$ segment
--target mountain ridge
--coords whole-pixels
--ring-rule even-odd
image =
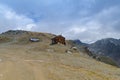
[[[113,59],[111,60],[116,61],[114,62],[118,64],[116,65],[120,65],[119,55],[120,49],[120,39],[109,38],[106,38],[99,40],[93,43],[89,44],[81,42],[79,39],[73,40],[66,40],[67,42],[67,46],[68,44],[69,48],[76,46],[79,50],[88,54],[88,55],[96,58],[97,56],[97,58],[102,56],[108,58]],[[12,42],[14,44],[22,44],[22,45],[26,44],[30,44],[32,43],[28,40],[31,38],[37,38],[41,41],[39,42],[43,42],[51,44],[51,38],[56,37],[54,36],[58,36],[57,35],[49,33],[34,32],[21,30],[9,30],[5,32],[4,31],[1,35],[0,33],[0,36],[4,39],[0,41],[2,43],[10,42],[10,43]]]
[[[120,80],[120,69],[114,66],[106,64],[89,57],[85,46],[77,45],[78,43],[77,44],[73,43],[75,41],[67,40],[66,41],[66,46],[61,44],[50,45],[51,41],[51,38],[55,36],[55,35],[45,33],[33,32],[25,32],[24,34],[13,32],[15,34],[11,34],[5,33],[1,35],[0,36],[2,36],[0,40],[5,42],[0,42],[0,76],[1,80]],[[41,40],[38,42],[33,42],[29,41],[29,37],[30,39],[31,37],[38,38]],[[4,41],[5,39],[9,39],[8,38],[12,39],[9,41]],[[80,46],[80,51],[79,49]]]

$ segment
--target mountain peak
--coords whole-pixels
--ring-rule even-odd
[[[120,65],[120,58],[119,60],[120,56],[120,40],[118,39],[110,38],[107,38],[99,40],[94,43],[90,44],[89,47],[90,51],[96,54],[100,55],[101,54],[107,57],[109,57],[115,61],[116,63]]]
[[[111,43],[115,45],[120,45],[120,39],[109,38],[105,38],[100,40],[99,40],[95,42],[95,44],[101,44],[105,45]],[[93,43],[93,44],[94,44],[94,43]]]

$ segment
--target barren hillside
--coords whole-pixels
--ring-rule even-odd
[[[55,36],[56,35],[46,33],[26,32],[26,31],[21,33],[21,32],[18,31],[17,34],[15,31],[14,33],[9,31],[0,35],[1,36],[0,47],[0,80],[120,80],[120,69],[110,65],[100,62],[97,61],[91,58],[84,53],[80,51],[73,52],[69,53],[69,51],[67,54],[66,50],[69,50],[71,47],[71,45],[69,41],[65,41],[67,42],[67,45],[65,46],[61,44],[51,45],[50,46],[51,40],[51,38]],[[32,37],[41,39],[40,40],[39,42],[30,42],[28,39]]]

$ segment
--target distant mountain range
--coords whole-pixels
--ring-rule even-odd
[[[120,66],[120,39],[108,38],[104,38],[106,39],[102,39],[95,42],[96,43],[88,44],[82,43],[80,40],[80,42],[77,40],[73,40],[80,46],[83,45],[81,46],[86,46],[91,53],[92,53],[92,57],[104,62],[107,63],[118,66]]]

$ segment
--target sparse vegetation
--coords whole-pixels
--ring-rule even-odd
[[[99,56],[99,58],[98,59],[103,62],[114,66],[119,67],[115,61],[109,57],[103,56]]]
[[[11,38],[4,36],[0,36],[0,43],[3,43],[12,41],[12,38]]]
[[[120,80],[120,75],[119,77],[120,69],[115,67],[111,65],[106,64],[96,60],[88,56],[87,57],[85,53],[86,51],[85,50],[81,51],[78,51],[78,48],[73,46],[71,42],[67,41],[66,40],[67,44],[66,46],[61,44],[51,45],[50,46],[52,36],[54,36],[54,35],[43,33],[34,33],[28,32],[21,35],[18,34],[13,36],[8,34],[7,35],[5,33],[3,38],[3,35],[2,37],[3,41],[9,41],[9,39],[10,39],[12,43],[6,44],[0,44],[0,80]],[[34,38],[38,38],[42,41],[36,43],[36,42],[31,44],[30,40],[28,39],[32,37]],[[114,63],[111,63],[110,59],[106,59],[106,57],[102,57],[101,55],[100,59],[103,61],[107,61],[114,65]],[[66,53],[65,51],[70,49],[70,50],[74,50],[72,52],[72,54]],[[9,35],[11,38],[8,37]],[[5,35],[7,36],[6,38]]]
[[[26,44],[31,43],[30,38],[36,38],[40,40],[39,42],[43,41],[42,40],[41,38],[37,36],[38,37],[34,36],[26,36],[18,38],[18,40],[17,44]]]

